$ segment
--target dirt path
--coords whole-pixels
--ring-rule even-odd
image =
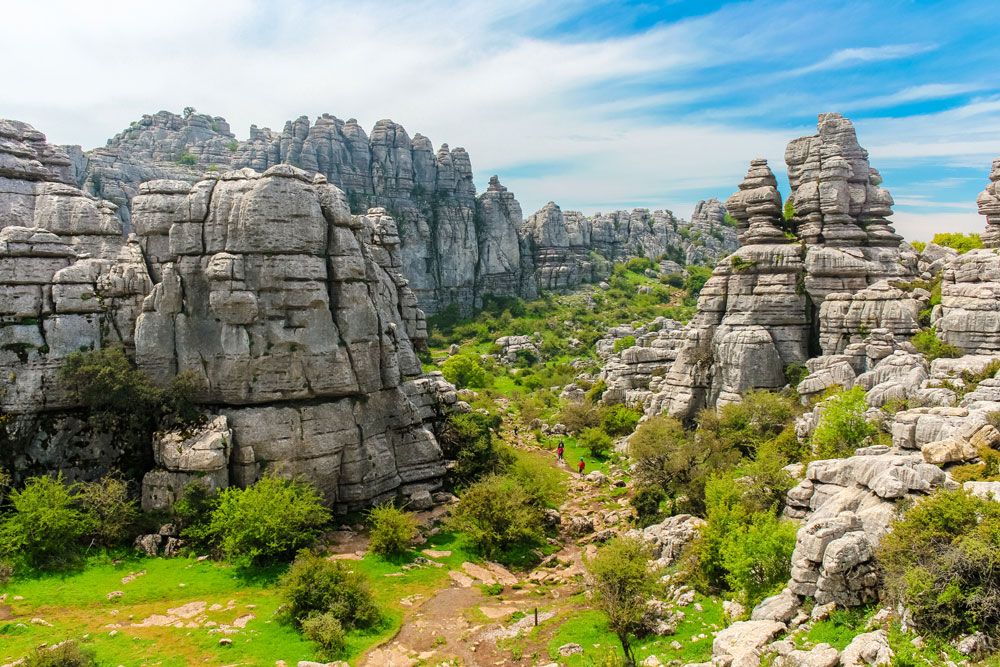
[[[516,447],[541,453],[567,475],[567,498],[561,507],[560,548],[531,571],[512,573],[495,564],[478,565],[467,563],[449,573],[452,585],[408,610],[399,632],[391,640],[371,650],[358,664],[364,667],[414,667],[418,665],[492,665],[533,664],[547,661],[547,642],[557,628],[544,622],[571,609],[570,597],[581,591],[585,555],[597,548],[588,542],[598,533],[620,522],[617,513],[600,500],[595,484],[576,475],[563,463],[557,462],[554,453],[542,448],[522,427],[515,433],[508,417],[502,425],[502,439]],[[520,650],[524,658],[515,658],[506,643],[526,636],[533,627],[536,608],[543,630],[522,642]],[[483,593],[483,584],[504,583],[503,595],[495,597]]]

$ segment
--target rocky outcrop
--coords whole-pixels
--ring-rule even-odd
[[[404,262],[396,220],[380,207],[353,216],[346,195],[324,178],[282,163],[259,173],[249,169],[222,172],[191,185],[177,180],[156,180],[142,185],[133,199],[133,233],[126,241],[113,207],[65,184],[48,164],[63,165],[54,149],[27,126],[6,123],[0,153],[6,176],[0,177],[0,337],[0,364],[5,382],[0,408],[16,417],[5,421],[5,455],[22,474],[38,468],[64,469],[72,476],[92,477],[116,464],[114,444],[82,427],[73,402],[57,376],[68,353],[120,343],[157,383],[186,371],[198,387],[196,399],[212,416],[203,430],[193,434],[160,434],[150,448],[157,469],[147,474],[143,504],[154,508],[170,503],[187,480],[207,477],[213,486],[248,484],[267,471],[310,478],[336,507],[349,510],[392,495],[424,494],[436,488],[444,470],[433,428],[457,396],[439,375],[423,376],[415,350],[427,338],[424,316],[402,271]],[[149,144],[155,159],[159,143]]]
[[[993,162],[989,183],[977,200],[980,214],[987,218],[987,228],[981,236],[985,248],[973,250],[951,258],[944,269],[942,278],[940,318],[934,318],[940,337],[968,354],[991,354],[1000,352],[1000,263],[1000,199],[997,192],[997,184],[1000,180],[1000,159]]]
[[[187,110],[183,116],[163,111],[142,118],[103,147],[86,153],[74,146],[58,157],[65,179],[120,206],[117,212],[127,230],[134,226],[136,199],[141,195],[173,193],[144,191],[146,181],[157,181],[159,190],[173,188],[166,181],[196,183],[207,173],[250,168],[260,173],[283,163],[320,175],[345,192],[352,214],[362,214],[370,208],[383,207],[398,223],[402,270],[425,312],[434,313],[453,305],[467,313],[489,296],[534,298],[538,289],[561,289],[596,279],[608,262],[637,255],[657,259],[664,254],[679,262],[713,262],[734,247],[734,234],[723,222],[718,201],[701,203],[691,224],[685,226],[668,211],[621,211],[587,218],[577,213],[523,220],[519,203],[494,175],[484,193],[477,198],[468,152],[443,144],[436,152],[427,136],[408,134],[400,124],[381,119],[368,135],[353,118],[344,121],[325,113],[312,122],[305,116],[286,122],[281,132],[251,126],[248,140],[238,141],[224,119]]]
[[[685,329],[657,396],[646,402],[647,413],[664,412],[687,420],[700,409],[740,400],[740,395],[751,388],[777,389],[787,384],[787,369],[801,366],[822,354],[842,354],[853,344],[865,342],[875,329],[903,340],[917,331],[920,311],[927,306],[928,293],[920,296],[893,286],[893,282],[917,277],[917,254],[901,243],[885,219],[891,214],[892,197],[881,186],[881,175],[869,166],[867,152],[858,144],[852,123],[837,114],[820,115],[817,134],[790,142],[786,154],[794,216],[786,221],[775,177],[764,159],[754,159],[739,189],[725,204],[736,223],[741,247],[718,265],[701,292],[697,314]],[[846,361],[838,370],[833,363],[823,366],[832,381],[868,371]]]
[[[874,558],[875,548],[897,514],[900,500],[915,499],[946,484],[946,475],[939,467],[926,463],[920,454],[906,453],[886,447],[872,447],[858,451],[856,456],[840,459],[814,461],[806,468],[806,478],[787,493],[786,516],[806,519],[798,534],[792,560],[792,578],[788,589],[796,595],[815,598],[818,604],[835,603],[842,606],[852,606],[876,599],[879,580]]]

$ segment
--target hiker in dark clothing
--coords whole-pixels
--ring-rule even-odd
[[[564,450],[565,448],[563,440],[562,442],[561,440],[557,448],[557,462],[564,462]]]

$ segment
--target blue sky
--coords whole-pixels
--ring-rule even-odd
[[[58,142],[96,146],[144,113],[189,106],[228,118],[238,136],[245,137],[251,122],[279,128],[285,119],[328,112],[372,126],[378,118],[391,118],[435,141],[469,149],[480,190],[493,172],[516,193],[527,215],[549,200],[584,212],[634,207],[669,208],[686,218],[697,199],[731,194],[753,156],[767,157],[784,185],[783,150],[788,140],[814,132],[817,113],[838,110],[854,120],[861,140],[897,201],[896,228],[910,239],[928,238],[934,231],[979,230],[984,222],[975,214],[975,196],[983,188],[992,158],[1000,155],[1000,86],[998,77],[1000,12],[995,3],[962,1],[796,2],[581,2],[517,0],[506,2],[263,2],[224,0],[208,3],[180,0],[169,7],[110,1],[98,11],[83,3],[41,2],[8,7],[0,32],[0,57],[9,64],[0,93],[0,115],[29,121]]]

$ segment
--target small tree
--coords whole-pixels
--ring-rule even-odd
[[[811,437],[811,441],[814,452],[819,457],[834,458],[851,454],[877,432],[877,427],[866,419],[865,414],[868,406],[865,401],[865,391],[863,387],[857,386],[849,390],[842,392],[827,400],[823,405],[818,423]]]
[[[601,429],[594,427],[583,429],[579,436],[578,440],[581,446],[585,447],[594,458],[603,459],[608,453],[612,447],[613,443],[612,438]]]
[[[131,537],[134,525],[139,515],[137,504],[129,495],[127,483],[116,473],[110,473],[98,481],[80,484],[77,496],[84,511],[89,517],[92,523],[94,540],[105,546],[114,546],[122,543]]]
[[[489,386],[492,379],[475,356],[468,354],[457,354],[447,359],[441,366],[442,373],[447,380],[460,388],[483,388]]]
[[[405,553],[418,534],[418,524],[416,518],[412,514],[394,506],[390,502],[372,508],[369,512],[368,519],[371,526],[369,547],[372,552],[384,556],[391,556]]]
[[[650,567],[650,556],[647,545],[639,538],[616,538],[607,543],[594,558],[586,563],[594,587],[595,601],[598,607],[607,616],[609,625],[620,640],[627,665],[635,665],[635,655],[632,646],[632,637],[640,634],[643,629],[643,618],[647,609],[647,601],[655,592],[656,574]]]
[[[353,571],[341,561],[327,559],[311,551],[305,550],[297,555],[290,568],[279,581],[279,589],[284,600],[284,612],[294,625],[301,628],[307,619],[316,615],[330,613],[344,629],[372,627],[381,621],[382,615],[376,604],[366,578],[361,574]]]
[[[44,476],[30,478],[23,489],[14,491],[9,495],[13,510],[0,525],[0,552],[4,557],[22,559],[32,566],[43,567],[68,564],[79,555],[81,538],[92,530],[93,524],[87,515],[78,509],[72,486],[65,484],[61,475],[55,478]]]
[[[467,534],[473,545],[487,558],[494,558],[512,549],[535,546],[544,540],[543,513],[537,497],[525,490],[516,479],[504,476],[490,475],[467,488],[456,507],[452,520],[454,527]]]
[[[323,500],[313,485],[303,482],[283,479],[273,476],[265,476],[252,486],[245,489],[230,487],[220,493],[218,506],[212,514],[209,530],[212,535],[217,537],[220,548],[225,557],[238,566],[245,567],[264,564],[290,557],[300,549],[310,546],[320,534],[322,527],[330,520],[330,512],[323,504]]]

